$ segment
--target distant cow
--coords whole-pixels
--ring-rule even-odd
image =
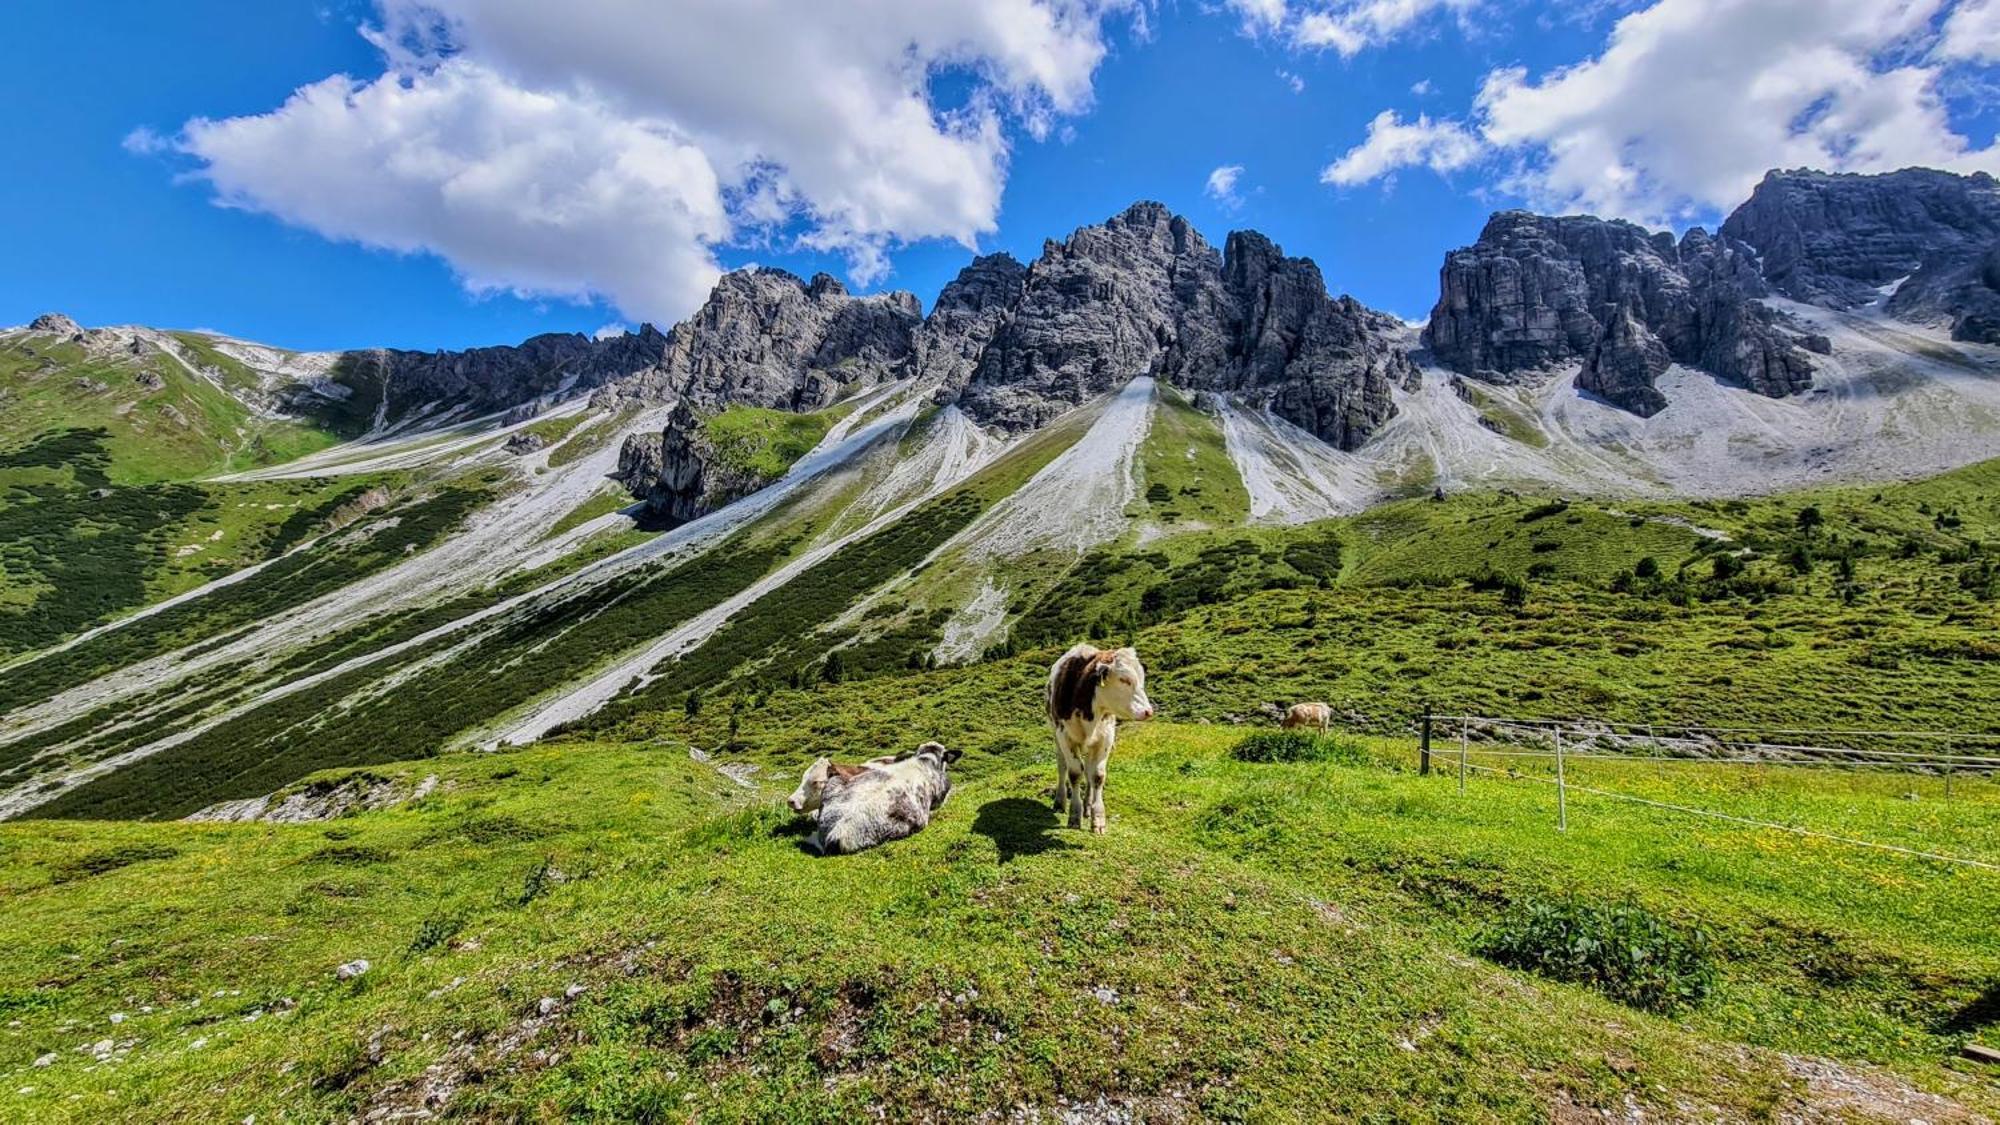
[[[825,855],[852,853],[915,834],[927,825],[932,814],[945,803],[951,788],[948,769],[962,754],[931,741],[912,752],[889,759],[876,759],[861,767],[830,767],[816,789],[819,809],[818,827],[806,844]],[[792,807],[805,812],[800,803]]]
[[[850,779],[868,769],[878,769],[896,762],[899,757],[892,755],[873,759],[859,765],[836,764],[831,758],[822,756],[814,761],[805,772],[800,783],[788,800],[789,807],[796,814],[814,814],[822,807],[824,787],[833,778]]]
[[[1046,703],[1058,753],[1058,769],[1053,806],[1059,815],[1067,811],[1069,827],[1080,828],[1086,810],[1094,833],[1106,831],[1103,794],[1108,758],[1114,746],[1118,720],[1145,721],[1156,713],[1144,689],[1145,671],[1135,650],[1129,647],[1105,652],[1081,643],[1059,658],[1051,669]]]
[[[1332,710],[1328,704],[1321,702],[1307,702],[1293,705],[1286,711],[1281,724],[1282,728],[1288,730],[1312,727],[1317,727],[1321,735],[1328,732],[1332,716]]]

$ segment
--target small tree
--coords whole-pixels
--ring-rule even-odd
[[[1660,567],[1658,561],[1652,556],[1641,557],[1635,565],[1633,572],[1636,578],[1648,580],[1657,579],[1660,574]]]
[[[1796,516],[1796,525],[1800,531],[1810,535],[1824,525],[1824,516],[1816,506],[1807,506],[1799,511]]]
[[[844,664],[839,651],[835,650],[829,653],[823,665],[822,677],[826,683],[837,684],[842,681],[844,674]]]
[[[698,688],[689,691],[684,703],[684,707],[687,718],[692,719],[697,718],[701,713],[703,702],[701,693]]]

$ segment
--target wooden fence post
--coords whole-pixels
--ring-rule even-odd
[[[1461,741],[1458,768],[1458,791],[1462,795],[1465,790],[1469,733],[1469,718],[1461,717]]]
[[[1566,808],[1566,780],[1564,762],[1564,752],[1561,728],[1559,724],[1555,729],[1555,748],[1558,796],[1559,831],[1566,832],[1567,825]]]
[[[1431,771],[1432,714],[1428,702],[1425,702],[1421,720],[1420,751],[1420,776],[1428,776]]]

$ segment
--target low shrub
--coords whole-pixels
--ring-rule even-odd
[[[1366,759],[1365,752],[1356,744],[1337,738],[1301,731],[1263,731],[1246,737],[1232,748],[1231,756],[1240,762],[1267,763],[1313,761],[1333,761],[1351,764],[1362,764]]]
[[[427,918],[420,925],[409,946],[409,952],[421,953],[443,946],[457,936],[465,926],[465,919],[459,915],[441,914]]]
[[[1635,903],[1596,904],[1574,898],[1554,900],[1534,899],[1515,904],[1480,940],[1476,952],[1498,963],[1565,982],[1586,984],[1615,1000],[1643,1010],[1665,1014],[1698,1004],[1710,993],[1716,978],[1709,937],[1700,929],[1679,927]]]
[[[63,883],[102,874],[140,862],[171,858],[179,853],[173,848],[162,844],[141,843],[120,846],[87,854],[76,859],[57,865],[51,873],[51,882]]]

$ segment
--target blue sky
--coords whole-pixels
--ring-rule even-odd
[[[1443,251],[1470,241],[1496,206],[1587,209],[1670,226],[1713,221],[1768,165],[1798,163],[1870,169],[1913,163],[2000,170],[1994,143],[2000,0],[1664,0],[1548,6],[1511,0],[1195,0],[1141,7],[1135,0],[881,0],[865,22],[847,5],[572,0],[555,26],[531,0],[15,3],[0,53],[1,122],[16,171],[0,180],[0,325],[59,309],[85,322],[207,328],[291,347],[455,347],[681,315],[720,270],[754,262],[833,272],[858,289],[909,288],[928,303],[977,247],[1032,259],[1042,243],[1145,197],[1165,201],[1219,244],[1229,229],[1252,226],[1320,264],[1333,290],[1411,318],[1428,313]],[[1240,168],[1226,197],[1208,189],[1217,169]]]

